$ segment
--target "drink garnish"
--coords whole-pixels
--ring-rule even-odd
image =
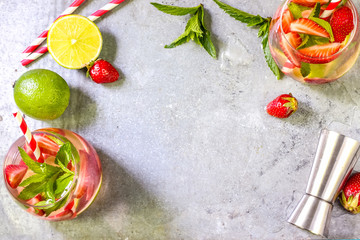
[[[211,34],[209,30],[205,27],[204,20],[204,9],[202,4],[196,7],[187,8],[183,7],[164,5],[152,2],[151,4],[159,10],[165,13],[172,15],[181,16],[189,14],[192,16],[187,23],[184,33],[182,34],[174,41],[169,45],[165,45],[165,48],[173,48],[192,40],[196,43],[202,47],[214,58],[218,57],[217,56],[216,50],[211,40]]]
[[[70,191],[69,187],[71,186],[74,176],[74,172],[66,168],[69,162],[72,161],[72,152],[71,143],[67,142],[61,146],[55,158],[55,162],[59,167],[44,163],[40,163],[33,160],[31,158],[23,149],[19,147],[20,154],[24,162],[29,169],[35,173],[22,181],[19,186],[24,188],[17,197],[23,200],[27,200],[32,198],[39,194],[41,194],[43,200],[35,204],[40,207],[38,209],[44,209],[46,216],[52,212],[62,207],[66,202],[67,198],[66,196]],[[64,197],[63,200],[56,202],[60,197]]]

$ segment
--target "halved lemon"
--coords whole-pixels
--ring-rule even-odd
[[[87,18],[79,15],[67,15],[56,20],[52,25],[49,30],[47,38],[47,43],[49,52],[57,63],[66,68],[73,69],[79,69],[84,67],[92,61],[96,60],[101,51],[102,45],[102,37],[99,28],[91,21]]]

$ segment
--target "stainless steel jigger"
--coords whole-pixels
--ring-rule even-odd
[[[328,233],[328,226],[330,221],[333,205],[340,191],[343,184],[351,173],[360,155],[360,143],[353,139],[345,136],[334,131],[323,129],[321,133],[314,161],[306,189],[306,193],[302,198],[288,220],[288,222],[307,230],[315,234],[327,237]]]

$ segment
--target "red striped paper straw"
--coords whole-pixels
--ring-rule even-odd
[[[126,0],[113,0],[111,1],[100,9],[95,12],[88,17],[91,21],[95,21],[102,16],[116,7],[121,3],[125,1]]]
[[[321,15],[320,17],[322,18],[326,18],[330,16],[335,10],[335,8],[339,5],[342,0],[332,0]]]
[[[95,21],[102,16],[116,7],[120,4],[126,0],[113,0],[111,1],[100,9],[95,12],[88,17],[91,21]],[[29,64],[34,61],[40,57],[45,53],[48,51],[47,46],[48,45],[44,45],[44,46],[36,50],[31,54],[21,61],[21,63],[24,67],[25,66]]]
[[[48,30],[50,29],[51,25],[49,25],[46,30],[41,33],[27,48],[23,51],[22,56],[24,60],[28,55],[29,55],[36,49],[40,46],[43,41],[47,38]],[[71,14],[84,2],[87,0],[75,0],[57,19],[61,17],[66,15]]]
[[[29,145],[30,149],[32,150],[37,161],[43,163],[44,161],[43,157],[40,151],[40,149],[36,141],[32,135],[30,130],[27,125],[21,113],[19,111],[15,113],[13,113],[13,115],[16,119],[18,122],[20,126],[20,128],[24,135],[26,140]]]

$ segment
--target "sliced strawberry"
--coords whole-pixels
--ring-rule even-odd
[[[5,171],[5,175],[7,183],[9,184],[11,188],[17,188],[18,186],[21,182],[27,171],[28,167],[25,165],[15,165],[14,164],[6,166]]]
[[[72,201],[65,206],[64,210],[71,210],[73,208],[74,204],[74,198]]]
[[[328,0],[292,0],[292,2],[300,5],[305,6],[311,7],[315,6],[318,1],[321,5],[326,4],[330,1]]]
[[[25,143],[24,148],[24,149],[28,156],[29,154],[30,158],[34,160],[35,162],[36,160],[35,156],[34,154],[32,150],[31,150],[29,145],[27,144],[29,143]]]
[[[65,210],[53,216],[47,218],[49,219],[57,221],[58,220],[63,220],[67,219],[72,218],[74,214],[72,210]]]
[[[289,10],[287,9],[286,9],[283,14],[281,24],[282,24],[282,28],[284,33],[289,33],[290,31],[290,26],[293,20],[294,20],[293,16]]]
[[[45,214],[44,210],[40,209],[35,209],[34,207],[30,207],[26,210],[30,213],[31,213],[41,216]],[[39,194],[34,197],[28,200],[27,203],[31,205],[35,205],[36,204],[42,200],[42,198],[40,194]]]
[[[301,44],[301,38],[299,34],[292,32],[289,33],[284,35],[281,34],[280,39],[280,46],[286,56],[291,63],[297,67],[301,67],[301,63],[300,62],[296,56],[294,50],[295,49]]]
[[[35,134],[34,137],[37,142],[41,152],[44,154],[48,154],[52,156],[56,156],[56,155],[59,150],[59,145],[49,138],[44,134]]]
[[[80,172],[77,185],[73,195],[74,195],[75,198],[80,198],[85,194],[90,181],[91,176],[88,176],[87,172],[88,170],[88,155],[85,151],[81,150],[79,150],[80,160]]]
[[[325,29],[315,22],[309,19],[305,18],[301,18],[292,22],[290,26],[290,31],[295,32],[301,33],[318,36],[322,37],[329,38],[330,35],[329,34]]]
[[[335,43],[331,43],[320,45],[316,45],[308,47],[309,48],[300,49],[299,52],[306,56],[301,56],[301,60],[305,62],[312,63],[327,63],[333,60],[337,57],[337,55],[333,55],[338,52],[341,46],[341,43],[337,43],[333,42]]]

